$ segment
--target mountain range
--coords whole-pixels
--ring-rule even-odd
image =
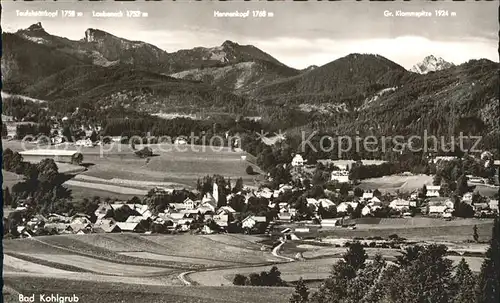
[[[379,129],[384,131],[417,129],[429,127],[439,132],[478,129],[484,134],[498,133],[498,63],[484,59],[471,61],[457,66],[430,55],[409,71],[387,58],[373,54],[350,54],[321,66],[311,66],[301,71],[287,66],[271,55],[251,45],[242,45],[228,40],[216,47],[201,47],[173,52],[167,52],[149,43],[124,39],[98,29],[87,29],[80,40],[72,40],[47,33],[39,22],[14,33],[3,33],[2,76],[5,91],[51,101],[63,101],[68,104],[86,105],[97,110],[111,106],[121,106],[148,113],[169,112],[193,113],[200,110],[248,115],[257,115],[288,128],[309,126],[341,129],[346,131]]]

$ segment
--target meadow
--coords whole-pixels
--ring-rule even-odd
[[[261,180],[261,175],[248,175],[245,170],[248,165],[252,166],[256,172],[260,172],[259,168],[246,160],[247,155],[244,151],[218,147],[163,144],[151,144],[154,156],[148,159],[141,159],[133,153],[143,147],[137,144],[135,151],[129,145],[114,143],[110,145],[91,147],[76,147],[71,144],[64,144],[42,148],[76,150],[82,153],[84,158],[82,166],[78,166],[60,162],[58,166],[61,172],[75,176],[65,183],[73,192],[75,198],[90,198],[97,196],[121,199],[129,199],[134,196],[144,196],[151,187],[158,186],[177,189],[182,188],[193,189],[196,185],[196,181],[204,176],[217,174],[233,180],[242,177],[246,185],[254,185],[256,180]],[[3,148],[10,148],[15,151],[19,151],[27,149],[37,149],[37,145],[14,140],[5,142]],[[17,181],[18,177],[14,175],[7,175],[7,184],[14,185]]]

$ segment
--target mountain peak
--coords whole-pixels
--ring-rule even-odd
[[[238,46],[238,43],[228,40],[227,40],[223,42],[222,46],[225,47],[231,47]]]
[[[23,29],[18,30],[18,33],[34,33],[38,32],[45,33],[45,31],[41,23],[42,22],[38,22],[38,23],[33,24],[28,27],[29,28]]]
[[[85,36],[84,40],[87,42],[95,42],[101,38],[106,37],[104,36],[109,35],[108,33],[97,29],[89,28],[85,31]]]
[[[440,57],[436,57],[433,55],[429,55],[424,58],[422,62],[418,63],[411,68],[410,71],[421,74],[425,74],[429,72],[432,72],[446,69],[454,66],[455,65],[451,63],[446,61],[442,58]]]
[[[43,26],[42,26],[41,22],[37,22],[39,23],[36,23],[28,27],[27,30],[31,31],[35,31],[44,30]]]

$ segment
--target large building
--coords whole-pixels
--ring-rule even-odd
[[[332,171],[331,176],[331,180],[333,181],[337,181],[340,183],[348,183],[349,181],[349,172],[346,170],[340,170],[338,171]]]
[[[75,150],[68,150],[46,149],[34,149],[30,150],[21,151],[20,153],[25,161],[34,162],[38,162],[44,159],[49,158],[54,159],[54,161],[59,162],[71,163],[74,155],[79,152]]]

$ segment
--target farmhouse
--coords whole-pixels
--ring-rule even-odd
[[[228,206],[223,206],[218,209],[216,213],[218,215],[227,215],[231,214],[232,215],[236,213],[236,212],[232,207]]]
[[[337,219],[322,219],[321,222],[321,227],[334,227],[338,225],[339,220]]]
[[[462,198],[462,202],[469,203],[469,204],[472,203],[473,193],[469,192],[467,193],[465,193]]]
[[[347,213],[350,207],[354,210],[355,209],[356,209],[359,203],[355,202],[341,202],[337,207],[337,212],[340,213]]]
[[[324,198],[318,200],[318,204],[322,206],[323,208],[327,209],[331,207],[335,207],[336,206],[334,202],[328,199]]]
[[[390,208],[401,211],[403,210],[407,210],[412,206],[416,206],[411,204],[413,203],[409,201],[404,199],[398,199],[400,198],[393,200],[389,205]]]
[[[251,215],[242,220],[242,228],[247,229],[251,229],[256,226],[257,223],[265,223],[267,222],[266,217],[262,216],[257,216]]]
[[[121,231],[126,232],[136,232],[141,233],[145,232],[145,230],[143,226],[139,223],[131,223],[123,222],[119,222],[116,224]]]
[[[426,197],[440,197],[440,193],[439,192],[441,188],[441,186],[432,186],[430,185],[426,187],[427,191],[426,193]]]
[[[218,214],[219,215],[214,215],[213,218],[214,222],[220,227],[222,227],[226,228],[228,225],[229,221],[229,217],[228,215]]]
[[[379,205],[366,205],[361,211],[362,216],[368,216],[373,214],[377,209],[381,208],[381,206]]]
[[[94,213],[98,219],[104,218],[109,210],[113,209],[112,208],[111,204],[107,203],[101,203],[97,209]]]
[[[27,150],[19,152],[23,157],[26,161],[35,162],[39,162],[44,159],[50,158],[57,162],[71,163],[73,158],[78,152],[75,150],[68,150],[46,149],[38,149],[34,150]]]
[[[349,172],[345,170],[340,170],[338,171],[332,171],[331,174],[331,181],[336,181],[340,183],[349,183]]]
[[[441,215],[446,212],[445,211],[454,209],[454,203],[449,199],[434,199],[430,201],[429,200],[428,209],[428,215],[433,216],[437,215]]]
[[[497,212],[499,211],[498,202],[498,200],[491,199],[488,204],[490,209]]]
[[[304,161],[303,157],[300,154],[296,154],[293,158],[291,164],[294,167],[302,166],[304,165]]]

